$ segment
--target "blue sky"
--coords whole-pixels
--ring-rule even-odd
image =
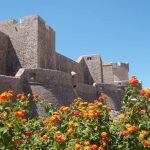
[[[56,47],[58,52],[75,60],[82,54],[101,54],[103,61],[126,62],[130,62],[130,75],[137,75],[138,78],[143,81],[143,87],[150,87],[150,66],[149,68],[150,62],[150,0],[2,0],[0,3],[0,20],[5,20],[13,18],[19,20],[20,17],[29,15],[38,14],[46,21],[46,24],[50,25],[56,32]]]

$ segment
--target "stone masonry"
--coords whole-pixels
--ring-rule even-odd
[[[20,92],[24,92],[28,94],[37,94],[48,100],[50,102],[60,105],[65,104],[67,105],[72,102],[73,99],[77,97],[81,97],[89,101],[91,101],[97,98],[101,95],[107,95],[109,98],[108,102],[114,110],[119,110],[121,105],[121,98],[123,94],[123,89],[127,84],[129,68],[129,63],[121,63],[103,62],[101,57],[98,55],[84,55],[79,57],[77,61],[74,61],[56,52],[55,47],[55,31],[51,27],[47,26],[43,20],[40,16],[29,16],[21,18],[18,23],[15,19],[11,20],[0,22],[0,92],[10,89],[14,90],[15,93]],[[33,106],[34,111],[39,108]]]

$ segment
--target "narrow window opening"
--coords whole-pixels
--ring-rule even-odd
[[[92,58],[91,57],[87,57],[87,60],[92,60]]]
[[[76,88],[77,86],[78,85],[73,85],[73,88]]]

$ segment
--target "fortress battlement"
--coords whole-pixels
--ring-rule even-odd
[[[60,104],[68,104],[71,99],[78,97],[82,97],[88,100],[96,99],[99,95],[106,94],[111,99],[109,101],[114,109],[119,109],[122,94],[122,90],[118,89],[120,83],[128,80],[129,63],[103,62],[103,61],[100,55],[95,54],[83,55],[78,58],[77,61],[71,60],[71,59],[56,52],[55,45],[55,31],[51,27],[46,25],[44,20],[38,15],[22,17],[18,23],[15,19],[2,22],[0,22],[0,92],[8,89],[12,89],[16,92],[18,91],[18,87],[20,87],[19,91],[22,91],[26,93],[35,93],[40,95],[48,99],[52,102]]]

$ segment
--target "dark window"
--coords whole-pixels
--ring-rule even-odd
[[[91,57],[87,57],[87,60],[92,60],[92,58]]]
[[[78,85],[73,85],[73,88],[76,88],[77,86]]]

